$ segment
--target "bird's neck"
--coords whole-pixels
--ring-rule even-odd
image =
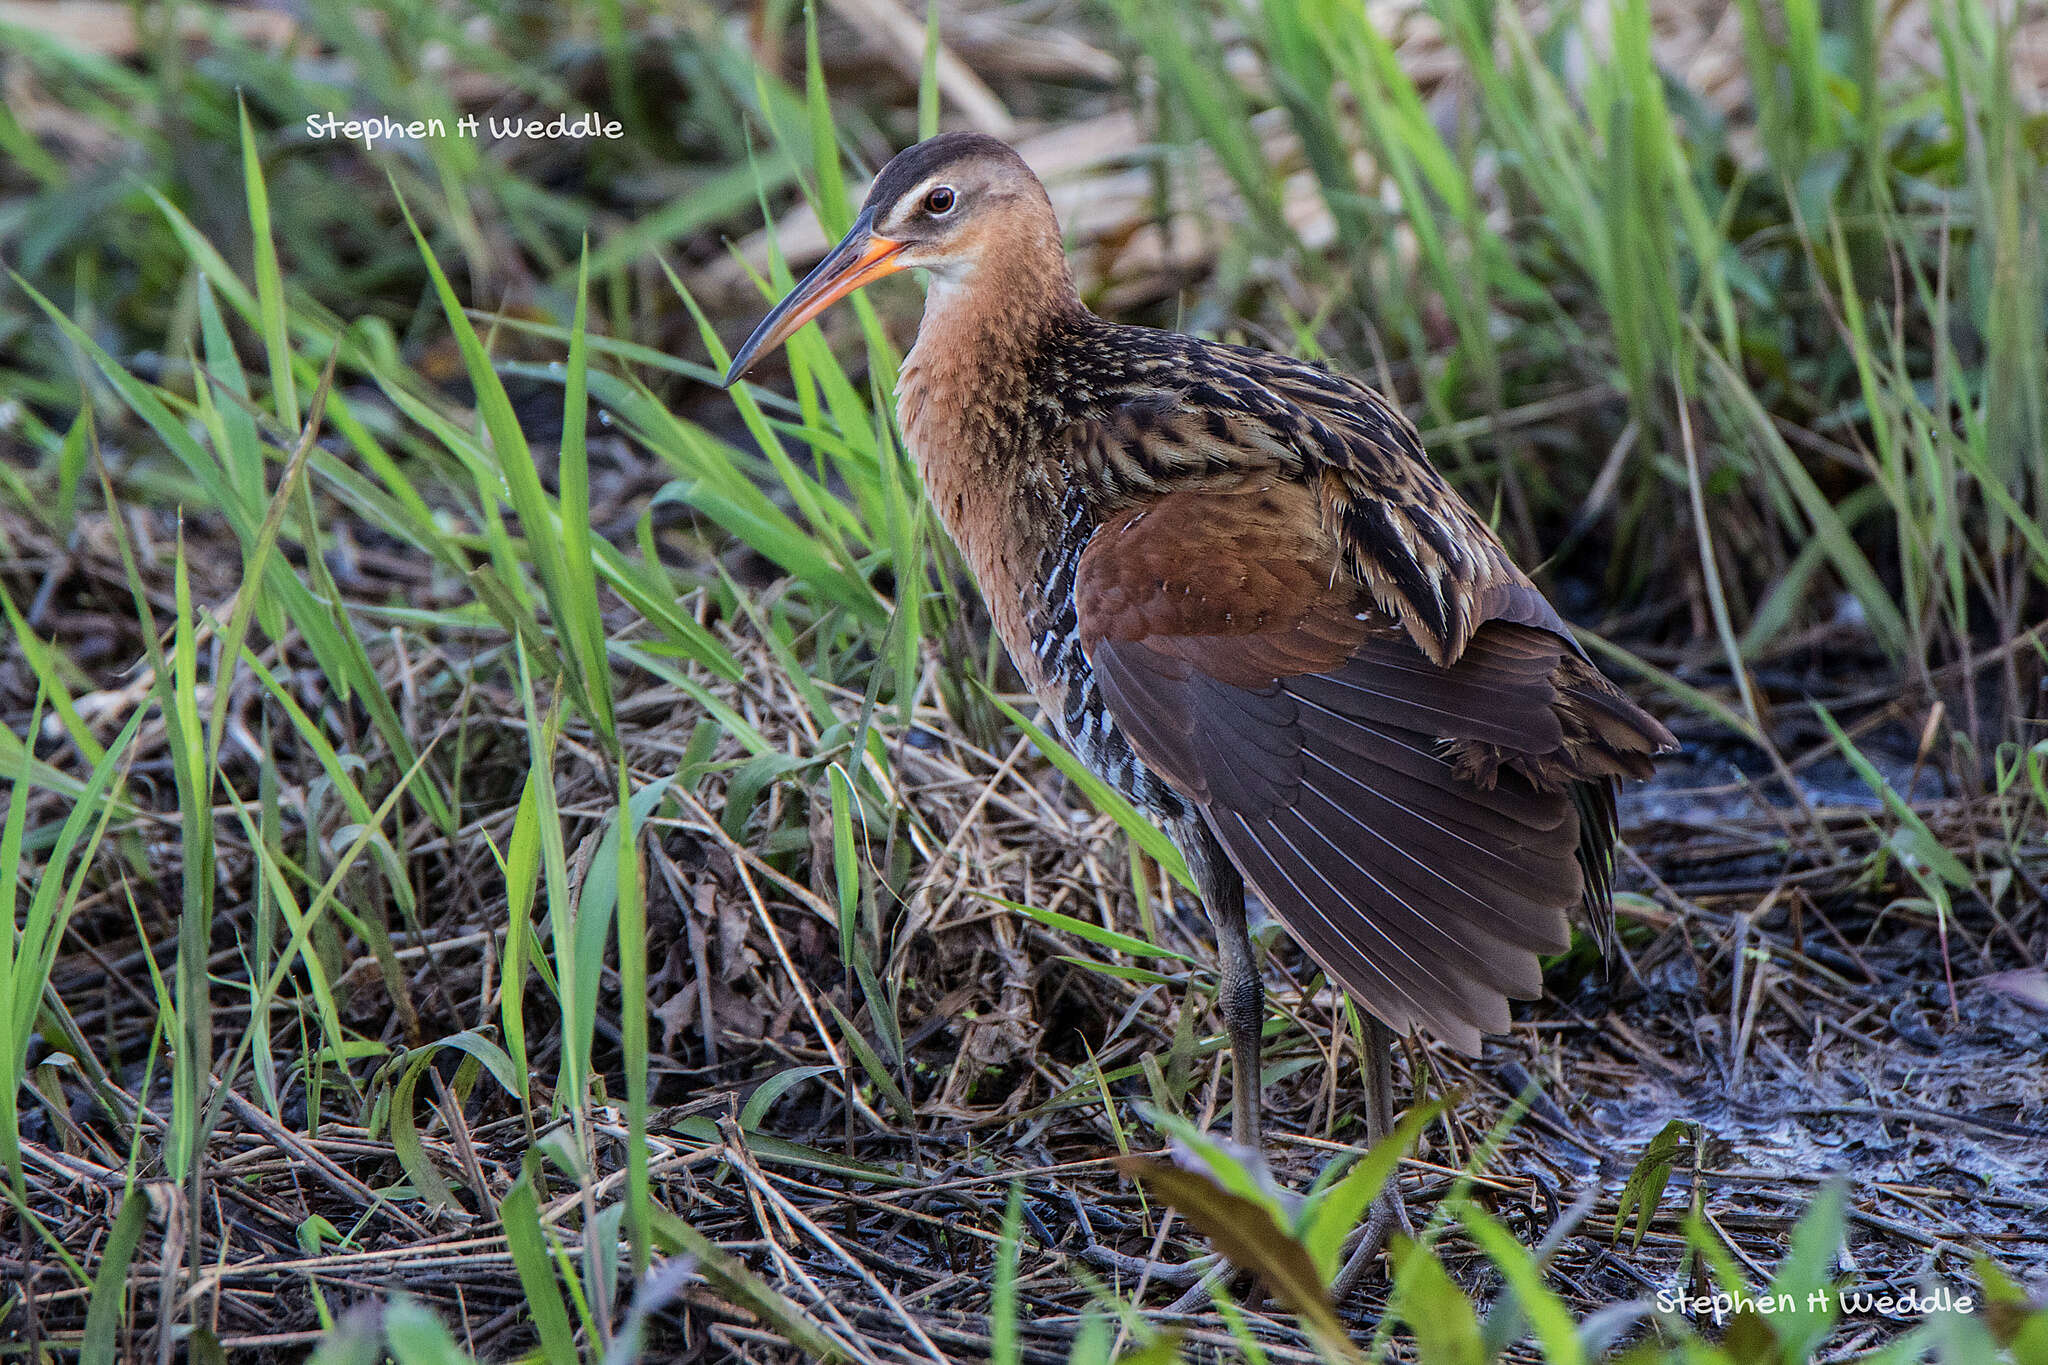
[[[916,343],[905,360],[898,386],[898,415],[905,438],[940,512],[959,538],[955,513],[1014,487],[1023,471],[1016,466],[1044,442],[1032,440],[1032,392],[1047,345],[1088,315],[1077,296],[1054,228],[1043,241],[1018,241],[1015,249],[991,252],[973,267],[957,273],[934,273]]]
[[[1007,252],[954,278],[934,277],[916,343],[906,359],[898,383],[898,421],[935,509],[976,575],[1011,654],[1028,658],[1027,600],[1038,584],[1048,539],[1059,527],[1066,469],[1050,457],[1059,416],[1044,403],[1045,357],[1058,351],[1061,337],[1088,322],[1054,235],[1044,250]]]
[[[1049,211],[1044,224],[984,252],[972,264],[932,272],[917,340],[905,362],[899,407],[911,409],[913,397],[943,397],[947,409],[977,398],[997,402],[1029,380],[1033,359],[1049,335],[1087,314],[1078,297]],[[934,415],[920,408],[905,415],[921,419]],[[904,430],[918,444],[907,419]]]

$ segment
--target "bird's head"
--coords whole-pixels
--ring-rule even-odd
[[[925,268],[942,287],[966,283],[988,260],[1001,258],[1008,269],[1049,257],[1065,279],[1057,223],[1042,184],[1013,149],[991,136],[953,132],[922,141],[895,156],[875,179],[862,208],[845,237],[760,323],[735,355],[723,382],[729,389],[761,358],[838,300],[866,284],[908,268]]]

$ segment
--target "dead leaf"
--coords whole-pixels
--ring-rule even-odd
[[[1295,1314],[1318,1341],[1348,1347],[1349,1339],[1308,1249],[1300,1240],[1279,1226],[1268,1207],[1227,1189],[1212,1177],[1153,1156],[1125,1155],[1113,1162],[1121,1172],[1145,1185],[1203,1234],[1229,1262],[1255,1275],[1268,1292]]]

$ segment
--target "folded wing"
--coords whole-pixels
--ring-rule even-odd
[[[1310,489],[1284,481],[1251,480],[1229,491],[1169,494],[1099,529],[1080,557],[1076,594],[1079,630],[1109,712],[1151,769],[1191,800],[1247,879],[1303,947],[1365,1007],[1399,1032],[1418,1025],[1469,1052],[1508,1023],[1507,1000],[1540,993],[1538,955],[1567,947],[1571,909],[1605,913],[1613,834],[1613,778],[1641,774],[1668,734],[1582,660],[1527,579],[1495,584],[1469,638],[1448,665],[1426,655],[1412,630],[1350,571]]]

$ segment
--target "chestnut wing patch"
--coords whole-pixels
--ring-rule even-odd
[[[1485,783],[1460,770],[1453,746],[1544,754],[1563,743],[1553,677],[1570,647],[1555,634],[1501,621],[1483,627],[1453,667],[1438,667],[1339,565],[1307,490],[1284,485],[1235,493],[1170,495],[1100,529],[1082,554],[1076,588],[1079,628],[1107,708],[1142,760],[1191,800],[1267,905],[1326,970],[1396,1030],[1419,1024],[1466,1050],[1507,1025],[1506,997],[1531,997],[1541,989],[1536,955],[1568,944],[1567,914],[1587,886],[1579,864],[1580,814],[1570,791],[1541,787],[1515,768],[1495,768]]]

